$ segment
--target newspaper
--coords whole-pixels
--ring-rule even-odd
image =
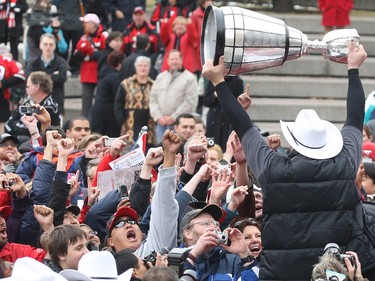
[[[142,167],[143,164],[145,159],[145,155],[140,147],[137,148],[109,163],[110,167],[114,170],[120,170],[125,168],[136,167]]]

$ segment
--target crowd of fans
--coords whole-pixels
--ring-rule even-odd
[[[160,0],[147,22],[144,1],[58,1],[38,0],[29,12],[29,24],[26,28],[26,60],[24,66],[17,62],[19,53],[14,51],[14,29],[22,28],[22,22],[9,18],[0,29],[0,40],[5,43],[10,40],[11,51],[3,44],[0,49],[0,278],[8,277],[12,280],[180,280],[304,280],[331,280],[332,275],[357,280],[374,279],[375,245],[369,246],[375,231],[362,233],[365,223],[356,220],[364,202],[372,201],[375,191],[375,150],[370,123],[364,126],[364,95],[357,71],[366,57],[365,49],[350,50],[349,58],[348,118],[342,132],[335,131],[312,110],[302,110],[294,123],[282,124],[283,132],[293,149],[289,155],[281,146],[279,135],[265,136],[246,114],[252,100],[239,77],[224,77],[223,60],[216,67],[209,61],[201,68],[199,38],[204,10],[211,0],[192,1]],[[65,82],[73,75],[79,75],[82,88],[82,115],[66,120],[64,108]],[[117,184],[122,178],[103,180],[118,163],[137,150],[143,153],[142,161],[135,166],[131,186]],[[0,16],[16,17],[27,10],[26,1],[4,0],[0,2]],[[197,113],[203,104],[209,108],[207,120],[202,121]],[[324,249],[327,243],[337,243],[336,251]],[[322,149],[333,137],[335,148]],[[364,148],[360,151],[362,127]],[[323,124],[318,129],[308,124]]]

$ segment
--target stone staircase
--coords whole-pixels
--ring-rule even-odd
[[[322,55],[308,55],[293,61],[287,61],[283,66],[264,70],[241,76],[246,83],[250,83],[250,90],[253,103],[249,110],[252,119],[264,130],[274,133],[280,133],[279,120],[289,121],[294,120],[298,112],[305,107],[315,109],[321,118],[331,121],[341,128],[346,116],[345,103],[347,88],[347,69],[345,65],[333,63],[324,59]],[[361,36],[361,42],[364,46],[368,54],[368,58],[360,70],[362,81],[366,95],[375,90],[375,29],[375,17],[362,17],[356,16],[351,18],[352,23],[350,28],[356,28]],[[284,20],[287,25],[298,29],[305,33],[309,39],[321,39],[323,35],[323,28],[320,24],[321,18],[320,14],[277,14],[266,11],[262,13]],[[78,78],[70,78],[66,85],[66,118],[80,114],[81,104],[81,99],[76,97],[80,95],[80,84]],[[285,146],[287,141],[282,140]]]
[[[280,67],[267,69],[241,76],[245,83],[250,83],[250,94],[252,98],[252,105],[248,111],[253,120],[258,124],[261,129],[273,133],[281,134],[279,120],[294,121],[300,109],[309,108],[316,110],[319,116],[334,123],[341,129],[346,117],[347,71],[347,66],[327,61],[322,55],[307,55],[295,60],[286,62]],[[352,23],[350,28],[356,28],[361,37],[360,43],[365,47],[368,57],[360,71],[362,82],[366,95],[375,90],[375,36],[375,32],[372,27],[375,23],[375,18],[367,17],[352,17]],[[321,18],[319,14],[281,14],[264,13],[272,16],[284,20],[288,26],[295,27],[307,35],[309,39],[321,39],[323,35],[323,29],[320,24]],[[282,139],[283,146],[288,144]]]

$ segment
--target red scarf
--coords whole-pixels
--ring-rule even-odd
[[[9,0],[9,8],[10,8],[12,9],[9,9],[8,19],[8,27],[11,28],[15,28],[15,15],[14,8],[16,5],[17,0]]]
[[[2,9],[0,11],[0,20],[7,20],[8,28],[14,28],[15,26],[15,13],[13,8],[16,6],[16,1],[18,0],[0,0],[0,4],[2,7]]]

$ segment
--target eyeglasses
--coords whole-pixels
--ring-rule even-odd
[[[191,228],[193,226],[198,224],[204,226],[208,226],[213,225],[219,227],[220,223],[216,221],[200,221],[202,222],[197,222],[192,224],[186,227],[188,228],[185,229]]]
[[[249,223],[246,225],[251,225],[258,226],[258,222],[253,218],[246,218],[248,219],[244,219],[239,221],[234,224],[234,228],[238,228],[237,229],[241,228],[241,226],[245,223]]]
[[[126,222],[127,223],[131,225],[136,225],[139,223],[136,220],[132,219],[123,219],[125,220],[120,220],[117,222],[116,222],[114,227],[116,228],[120,228],[124,226],[125,226]]]
[[[89,239],[93,238],[93,237],[98,235],[98,232],[96,231],[91,231],[89,232],[88,233],[88,237]]]

